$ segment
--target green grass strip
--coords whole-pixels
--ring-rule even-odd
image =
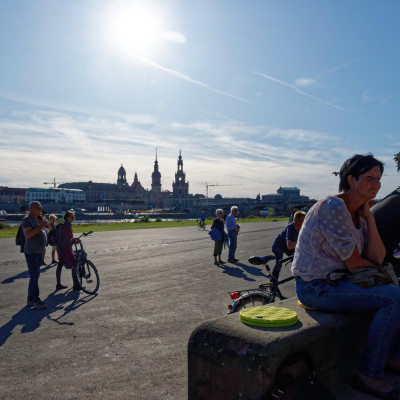
[[[198,222],[196,221],[180,220],[174,221],[162,221],[158,222],[154,221],[142,222],[120,222],[106,223],[84,224],[78,224],[80,223],[73,224],[73,230],[75,234],[90,231],[96,232],[126,230],[145,229],[179,227],[192,226],[197,226]],[[0,238],[15,238],[19,226],[12,227],[2,222],[0,225]],[[249,217],[251,218],[240,219],[237,221],[239,224],[251,222],[287,221],[289,218],[273,218]],[[207,219],[207,229],[208,231],[212,223],[212,219]]]

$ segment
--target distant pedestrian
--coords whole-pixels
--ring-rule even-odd
[[[221,234],[221,239],[217,241],[215,241],[214,248],[214,254],[213,252],[214,260],[214,264],[217,265],[223,264],[225,263],[221,258],[222,251],[225,239],[223,213],[224,215],[224,213],[222,209],[217,209],[216,212],[216,218],[215,218],[211,227],[211,230],[216,229],[218,229]]]
[[[293,223],[294,217],[297,211],[300,211],[296,208],[294,208],[293,207],[292,212],[289,218],[288,223],[289,225],[292,221]]]
[[[233,263],[240,261],[235,258],[235,254],[237,247],[237,236],[239,231],[239,227],[236,222],[236,217],[239,213],[237,206],[231,206],[231,213],[227,216],[226,221],[226,227],[228,231],[229,241],[229,247],[228,262]]]
[[[44,221],[46,220],[46,216],[47,212],[46,210],[42,208],[40,215],[38,218],[39,221]],[[46,265],[45,259],[46,249],[45,247],[45,251],[44,251],[41,265],[43,266]],[[46,228],[44,230],[47,238],[48,232],[49,234],[49,230],[50,229]],[[47,247],[47,243],[46,241],[46,245]]]
[[[55,229],[56,215],[52,214],[49,217],[49,232],[47,233],[48,239],[49,237],[49,233],[54,229]],[[53,245],[52,243],[49,243],[49,238],[48,240],[48,245],[51,246],[51,263],[53,264],[58,262],[55,259],[55,254],[57,249],[57,245]]]
[[[42,221],[37,220],[41,213],[42,209],[40,202],[34,201],[29,204],[29,214],[23,218],[21,225],[25,237],[24,254],[26,259],[30,277],[28,289],[27,305],[36,309],[46,309],[46,304],[39,298],[39,283],[40,269],[42,262],[47,239],[44,230],[50,225],[43,218]]]
[[[200,220],[200,225],[203,229],[205,225],[206,215],[204,210],[201,211]]]

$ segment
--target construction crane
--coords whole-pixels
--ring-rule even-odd
[[[205,205],[208,205],[208,188],[214,186],[237,186],[241,184],[238,184],[208,184],[207,182],[205,183],[206,189],[206,198]]]
[[[53,177],[53,182],[43,182],[43,184],[49,185],[53,185],[54,188],[58,187],[57,186],[57,184],[61,184],[65,182],[57,182],[55,177],[54,179]]]

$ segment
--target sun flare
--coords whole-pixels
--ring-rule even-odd
[[[148,56],[154,53],[162,38],[163,34],[163,19],[161,15],[157,13],[156,9],[135,3],[131,3],[114,10],[107,16],[108,24],[108,33],[111,44],[124,53],[140,55],[141,56]]]

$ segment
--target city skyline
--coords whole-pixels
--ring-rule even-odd
[[[331,172],[338,171],[344,160],[356,153],[372,153],[386,164],[379,197],[383,197],[400,184],[393,156],[400,151],[399,118],[399,93],[397,38],[400,32],[397,20],[400,13],[400,3],[390,0],[385,3],[341,0],[334,2],[275,0],[248,2],[230,1],[115,1],[73,0],[69,2],[42,0],[34,2],[4,0],[0,5],[0,52],[4,55],[0,69],[0,186],[40,187],[56,178],[63,182],[86,181],[114,183],[119,165],[124,164],[130,184],[136,171],[143,188],[150,188],[156,147],[163,189],[171,190],[180,149],[190,193],[205,193],[205,183],[222,185],[209,191],[209,197],[218,193],[225,197],[253,197],[274,192],[280,187],[298,187],[304,195],[317,199],[338,192],[338,178]]]

